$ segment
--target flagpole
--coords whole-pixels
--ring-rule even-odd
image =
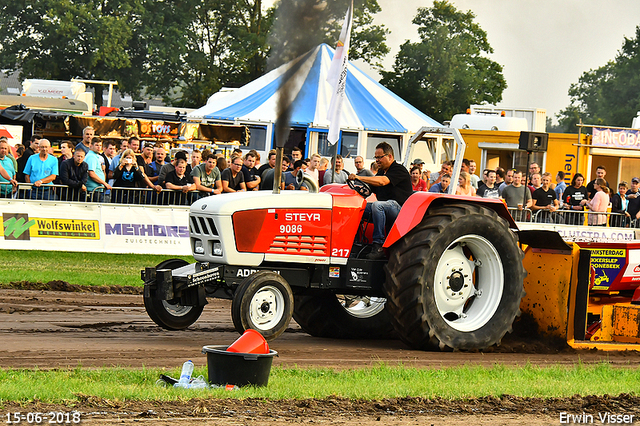
[[[339,154],[340,136],[340,122],[342,106],[342,102],[345,94],[347,73],[348,55],[353,17],[353,0],[351,0],[350,6],[347,11],[341,32],[330,67],[328,74],[327,81],[334,89],[328,110],[327,117],[330,123],[327,138],[328,143],[335,146],[332,164],[330,184],[334,182],[335,174],[335,165]]]
[[[338,154],[339,154],[339,148],[341,144],[341,141],[339,137],[338,142],[340,143],[335,143],[335,147],[332,164],[333,164],[332,169],[331,179],[330,183],[333,183],[335,175],[335,166]]]

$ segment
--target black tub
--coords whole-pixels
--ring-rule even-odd
[[[202,347],[202,353],[207,355],[208,378],[209,384],[220,385],[224,385],[228,384],[240,386],[250,385],[259,386],[267,386],[273,357],[278,355],[276,351],[270,350],[268,354],[258,354],[227,352],[226,350],[228,346],[222,345],[212,345]]]

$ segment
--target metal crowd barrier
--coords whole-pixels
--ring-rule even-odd
[[[640,228],[640,220],[631,220],[625,213],[581,211],[559,209],[554,212],[550,212],[545,210],[539,210],[535,212],[529,209],[520,210],[516,208],[507,208],[516,222],[535,223],[544,223],[589,226],[625,227]]]
[[[526,222],[524,223],[532,222],[533,213],[530,209],[526,208],[522,209],[508,207],[508,210],[515,222]]]
[[[19,183],[11,198],[20,199],[47,200],[58,201],[86,202],[95,201],[99,201],[102,195],[102,200],[104,196],[100,191],[95,191],[91,193],[77,189],[71,188],[66,185],[50,184],[42,185],[38,187],[33,184],[27,183]]]
[[[65,185],[54,184],[37,187],[33,184],[19,183],[15,189],[10,183],[0,183],[0,198],[44,200],[79,202],[87,203],[88,202],[144,205],[189,205],[199,198],[198,190],[185,193],[175,190],[164,189],[160,192],[149,188],[127,188],[113,187],[110,191],[100,187],[90,192],[71,188]]]
[[[14,192],[14,188],[12,184],[7,182],[0,182],[0,198],[13,198]]]

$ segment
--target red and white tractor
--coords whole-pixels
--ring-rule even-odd
[[[208,297],[232,299],[232,318],[238,333],[253,327],[271,340],[284,332],[293,316],[303,330],[314,336],[346,338],[365,337],[386,337],[395,333],[410,346],[422,349],[481,349],[500,342],[519,312],[525,274],[516,234],[510,230],[516,226],[501,201],[430,193],[415,193],[404,204],[395,222],[390,224],[385,245],[389,260],[377,261],[365,259],[371,238],[371,225],[362,221],[366,200],[359,193],[361,187],[333,184],[322,188],[321,192],[285,191],[278,193],[264,191],[222,195],[200,199],[191,206],[189,222],[191,244],[196,263],[171,260],[143,271],[145,305],[150,317],[159,325],[168,329],[184,329],[199,318]],[[412,138],[411,147],[427,132],[442,132],[442,129],[422,129]],[[456,130],[448,130],[461,145],[462,139]],[[452,182],[458,181],[456,168]]]
[[[191,206],[189,219],[190,241],[196,264],[174,259],[143,270],[145,308],[152,319],[163,328],[174,330],[187,328],[198,319],[209,298],[232,299],[232,320],[238,333],[253,328],[272,340],[284,332],[292,317],[309,334],[320,337],[349,338],[382,338],[394,335],[415,349],[479,350],[499,343],[523,308],[551,333],[576,342],[585,340],[587,321],[594,322],[589,308],[590,252],[564,243],[557,232],[531,230],[519,232],[503,201],[417,191],[407,199],[394,223],[387,224],[386,260],[369,260],[365,256],[370,248],[372,225],[363,220],[367,192],[363,185],[331,184],[318,191],[263,191],[220,195],[200,199]],[[414,158],[411,153],[426,133],[445,133],[457,142],[458,161],[464,152],[464,142],[456,129],[421,129],[412,139],[404,161]],[[454,193],[462,161],[455,162],[450,192]],[[629,297],[637,284],[628,289]]]

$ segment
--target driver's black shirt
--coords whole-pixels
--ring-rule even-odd
[[[411,176],[405,167],[395,161],[394,161],[386,171],[378,170],[376,176],[385,176],[389,179],[390,183],[383,186],[372,186],[372,191],[376,194],[377,200],[381,201],[396,200],[401,206],[413,192],[411,181]]]

